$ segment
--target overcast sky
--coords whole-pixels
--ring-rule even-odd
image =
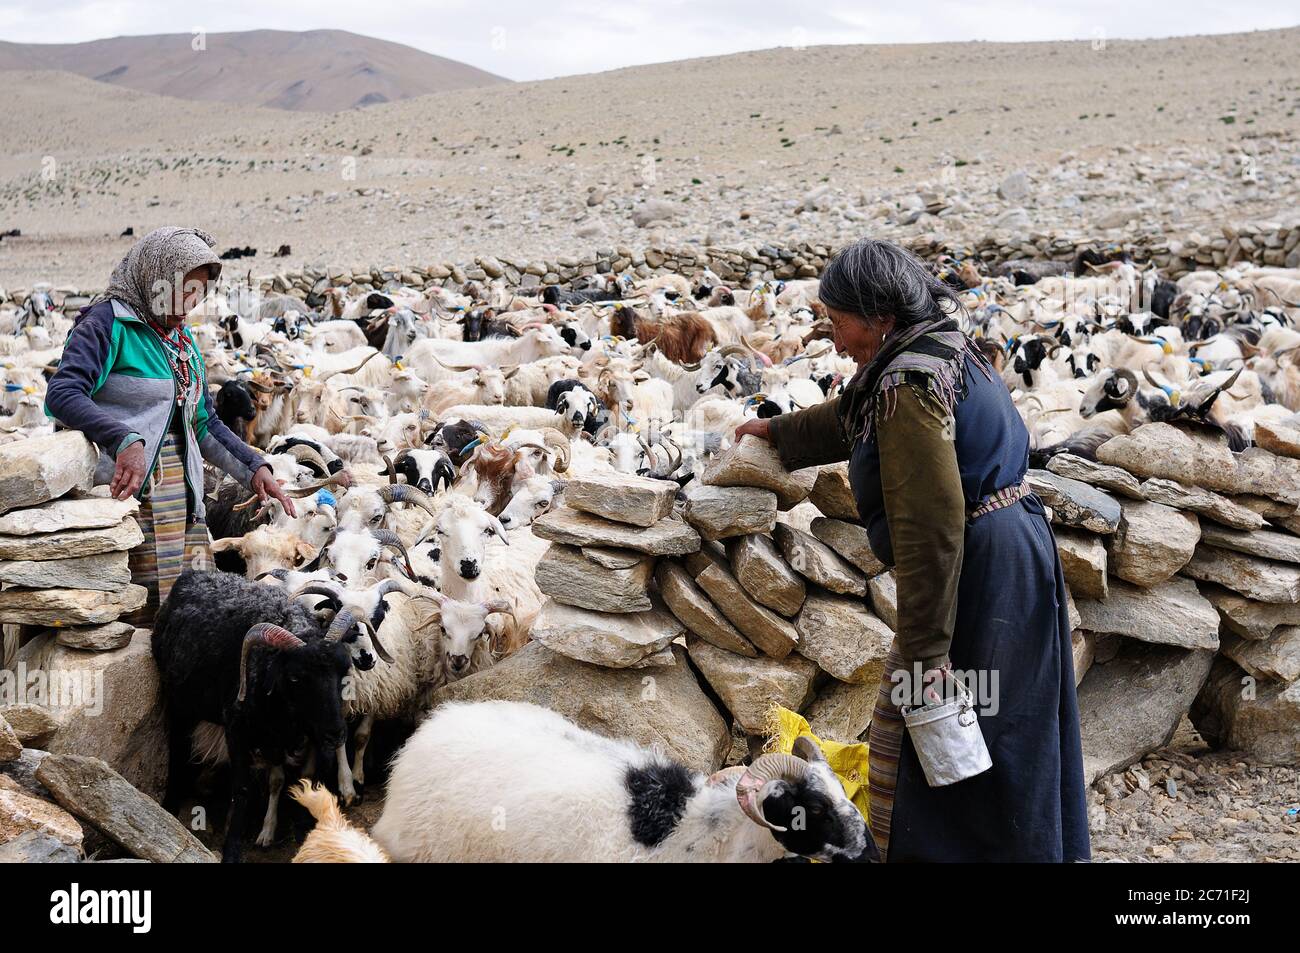
[[[362,3],[337,0],[231,0],[200,5],[164,0],[5,0],[0,7],[0,39],[23,42],[73,42],[129,34],[241,31],[262,28],[301,30],[321,28],[343,29],[407,44],[518,80],[600,71],[624,66],[793,45],[959,41],[977,39],[1010,41],[1095,38],[1141,38],[1278,28],[1300,24],[1300,10],[1294,0],[1074,0],[1065,3],[1046,0],[857,0],[533,0],[366,0]]]

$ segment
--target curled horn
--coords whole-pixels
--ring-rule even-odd
[[[238,703],[243,703],[246,697],[247,687],[247,667],[248,657],[254,645],[261,645],[278,650],[294,650],[302,647],[306,644],[297,636],[280,626],[269,623],[258,623],[248,630],[241,645],[239,690],[237,699]]]
[[[371,643],[379,657],[385,662],[389,664],[393,664],[395,660],[380,640],[377,630],[374,626],[370,625],[368,621],[362,619],[358,620],[359,624],[369,636]]]
[[[429,496],[417,487],[406,484],[392,483],[380,488],[377,492],[383,502],[389,505],[395,502],[411,503],[423,509],[436,519],[440,515]]]
[[[416,574],[411,563],[405,546],[396,533],[387,529],[371,529],[371,534],[383,547],[394,548],[400,553],[404,561],[406,570],[409,576],[414,578]]]
[[[310,464],[317,467],[321,475],[328,475],[329,469],[325,460],[313,447],[303,444],[296,444],[283,451],[293,457],[300,463]]]
[[[541,429],[544,444],[547,449],[553,449],[556,454],[554,469],[557,473],[567,471],[571,457],[571,445],[569,439],[560,432],[554,428],[547,427]]]
[[[394,460],[386,453],[381,455],[386,467],[386,474],[389,478],[389,485],[397,485],[397,469]]]
[[[482,603],[481,604],[487,614],[497,613],[508,615],[517,623],[517,618],[514,607],[509,601],[503,599],[500,599]]]
[[[356,623],[356,617],[350,608],[342,608],[335,616],[325,634],[325,641],[330,642],[336,642],[343,638]]]
[[[795,782],[807,775],[808,763],[790,754],[774,753],[761,755],[746,769],[736,784],[736,796],[742,812],[754,822],[772,831],[783,832],[788,829],[769,822],[763,814],[762,803],[771,786],[779,782]]]
[[[755,353],[754,349],[745,345],[730,344],[722,347],[719,353],[724,358],[733,354],[737,354],[746,357],[752,365],[752,359]]]
[[[1149,365],[1143,365],[1142,372],[1144,377],[1150,385],[1160,390],[1164,390],[1166,385],[1162,385],[1154,379],[1149,370]]]
[[[291,594],[290,598],[295,599],[307,595],[317,595],[326,597],[341,605],[341,597],[339,591],[322,582],[317,582],[306,585]]]

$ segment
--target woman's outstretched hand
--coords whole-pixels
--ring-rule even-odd
[[[126,500],[138,491],[144,482],[147,466],[144,442],[136,441],[117,455],[114,475],[110,485],[110,495],[117,500]]]
[[[257,495],[260,501],[265,502],[268,496],[280,502],[289,518],[296,518],[296,513],[292,499],[286,495],[278,482],[273,476],[269,466],[262,466],[256,473],[251,482],[251,488]]]
[[[754,418],[746,421],[735,429],[735,438],[737,442],[745,435],[753,435],[764,440],[770,440],[770,420]]]

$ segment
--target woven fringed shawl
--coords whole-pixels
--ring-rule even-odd
[[[890,336],[872,361],[857,372],[846,388],[839,407],[841,427],[852,444],[860,438],[871,439],[876,420],[889,419],[895,407],[897,387],[905,383],[923,387],[947,415],[952,415],[964,388],[965,361],[968,356],[986,377],[991,379],[991,369],[986,359],[954,319],[943,319],[906,328]]]

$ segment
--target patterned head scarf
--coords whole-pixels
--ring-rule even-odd
[[[181,286],[187,273],[202,265],[210,266],[211,278],[215,280],[220,274],[222,263],[213,252],[214,238],[200,229],[169,226],[153,230],[138,241],[116,267],[111,276],[108,288],[91,303],[115,298],[130,306],[140,316],[161,324],[173,289]]]

